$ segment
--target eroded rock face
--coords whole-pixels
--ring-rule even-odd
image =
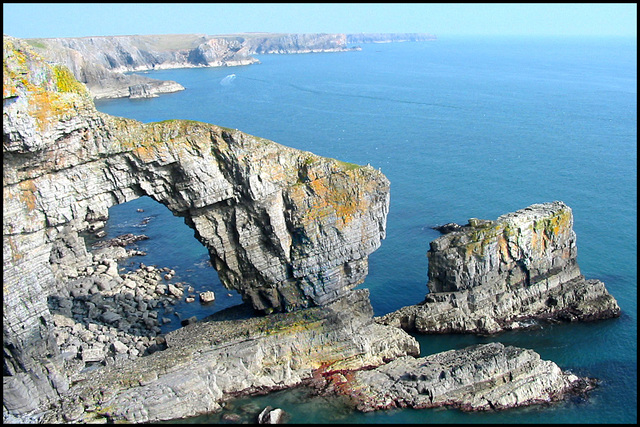
[[[260,53],[287,53],[330,52],[350,50],[346,45],[346,36],[342,34],[286,34],[253,33],[244,35],[212,36],[201,34],[113,36],[66,38],[33,39],[27,40],[37,52],[50,61],[67,66],[78,80],[85,83],[95,99],[124,97],[137,98],[155,97],[159,94],[185,90],[178,82],[156,80],[140,74],[124,74],[128,72],[161,69],[203,67],[237,66],[258,63],[257,59],[249,55]]]
[[[18,390],[25,371],[36,384],[28,389],[46,400],[60,384],[59,352],[51,332],[52,319],[46,300],[66,285],[60,279],[69,275],[51,262],[59,257],[60,239],[87,228],[92,221],[106,219],[110,207],[146,194],[166,206],[195,230],[195,237],[207,247],[223,284],[240,292],[258,311],[289,311],[334,302],[364,280],[367,273],[367,256],[378,247],[384,237],[389,200],[389,182],[380,171],[321,157],[236,131],[203,123],[178,120],[146,124],[97,112],[85,87],[77,82],[65,67],[48,65],[22,41],[5,36],[3,55],[4,71],[3,100],[3,308],[5,368],[13,389]]]
[[[597,280],[584,280],[576,261],[577,249],[571,209],[561,201],[535,205],[500,217],[495,221],[471,219],[467,226],[445,234],[432,242],[429,252],[429,293],[421,304],[406,307],[379,318],[382,323],[395,325],[425,333],[463,332],[490,333],[526,327],[531,319],[558,320],[591,320],[619,316],[620,310],[616,301],[607,291],[603,283]]]
[[[554,362],[542,360],[535,351],[494,343],[468,347],[460,350],[452,350],[420,358],[402,357],[378,368],[348,373],[348,378],[340,374],[330,377],[328,388],[351,397],[359,410],[366,412],[383,409],[398,408],[428,408],[448,406],[470,411],[497,410],[555,401],[561,399],[568,393],[589,391],[595,385],[592,379],[578,377],[562,370]]]

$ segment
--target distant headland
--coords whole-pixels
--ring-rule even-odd
[[[261,33],[257,32],[224,35],[182,34],[111,36],[25,39],[39,54],[49,61],[66,65],[78,80],[86,85],[94,99],[115,98],[142,98],[155,97],[159,94],[181,91],[185,88],[177,82],[158,80],[145,76],[125,73],[162,69],[204,67],[222,67],[246,65],[260,62],[251,55],[357,51],[361,49],[357,44],[437,40],[434,35],[423,33],[300,34],[274,33]]]

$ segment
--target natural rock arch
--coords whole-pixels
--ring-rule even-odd
[[[382,173],[369,166],[362,167],[300,151],[237,131],[199,122],[176,120],[146,124],[97,112],[88,93],[65,68],[47,64],[20,40],[4,37],[3,152],[3,211],[4,287],[3,310],[5,349],[5,373],[15,376],[33,367],[41,394],[51,393],[41,380],[55,381],[55,367],[44,373],[42,361],[35,363],[33,358],[55,356],[56,346],[51,343],[47,297],[61,287],[50,261],[52,247],[60,236],[85,229],[91,221],[107,216],[108,207],[146,195],[163,204],[195,230],[196,238],[208,248],[223,285],[238,290],[255,308],[266,312],[290,310],[333,302],[365,279],[367,272],[367,257],[384,239],[389,200],[389,183]]]

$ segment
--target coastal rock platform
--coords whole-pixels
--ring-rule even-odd
[[[499,410],[557,401],[571,394],[587,392],[595,386],[595,380],[588,378],[582,378],[560,369],[555,363],[543,360],[535,351],[494,343],[471,346],[460,350],[452,350],[420,358],[402,357],[375,369],[328,376],[326,388],[350,397],[358,409],[364,412],[376,410],[398,408],[416,408],[453,407],[467,411]]]
[[[260,393],[291,387],[311,378],[317,370],[351,370],[380,365],[401,356],[420,354],[417,342],[402,330],[374,323],[367,290],[355,290],[332,304],[289,313],[276,313],[266,316],[235,320],[202,320],[171,332],[165,336],[167,348],[147,356],[114,363],[78,373],[72,377],[72,384],[60,403],[44,419],[48,422],[89,422],[108,421],[149,422],[187,417],[220,410],[224,401],[237,396]]]

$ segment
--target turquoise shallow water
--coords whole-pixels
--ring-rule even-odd
[[[98,101],[98,110],[147,122],[176,118],[197,120],[229,127],[332,158],[380,168],[391,181],[391,202],[386,238],[379,249],[370,256],[370,272],[363,286],[370,289],[375,314],[380,315],[422,300],[427,291],[427,253],[429,242],[439,235],[429,227],[448,222],[465,223],[471,217],[491,219],[535,203],[562,200],[573,209],[578,248],[578,262],[585,277],[601,279],[621,305],[622,317],[597,323],[548,326],[537,331],[508,333],[489,338],[470,336],[419,336],[423,355],[480,342],[497,341],[533,349],[565,369],[601,379],[601,386],[586,400],[576,399],[549,407],[528,408],[497,413],[467,414],[452,410],[401,410],[367,414],[353,413],[336,401],[307,397],[302,390],[286,391],[240,401],[236,406],[283,406],[298,423],[507,423],[636,423],[637,417],[637,49],[635,39],[470,38],[444,39],[433,42],[363,45],[361,52],[259,56],[261,64],[230,68],[166,70],[147,73],[152,77],[179,81],[187,90],[153,99]],[[238,294],[224,290],[208,265],[207,253],[180,218],[173,217],[164,206],[145,198],[112,208],[108,233],[143,232],[152,238],[141,243],[150,255],[133,261],[172,267],[197,289],[214,289],[218,297],[214,304],[188,306],[199,318],[240,302]],[[220,415],[190,420],[195,423],[219,422]],[[237,77],[227,84],[220,84],[231,72]]]

